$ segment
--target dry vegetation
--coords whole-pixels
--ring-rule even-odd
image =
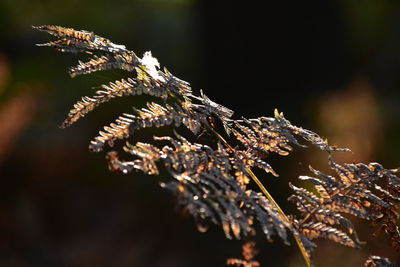
[[[330,145],[314,132],[293,125],[277,110],[273,117],[245,118],[234,119],[232,110],[210,100],[202,91],[196,93],[188,83],[174,76],[166,69],[160,71],[158,61],[148,52],[141,58],[131,51],[91,32],[47,25],[34,28],[52,34],[56,39],[40,46],[50,46],[61,52],[86,53],[92,58],[69,69],[70,77],[104,70],[119,69],[134,73],[135,76],[106,84],[91,97],[84,97],[74,105],[61,127],[69,126],[101,104],[120,97],[145,94],[153,97],[155,102],[148,102],[146,107],[134,108],[134,114],[124,114],[102,130],[90,143],[90,149],[96,152],[110,150],[107,154],[110,169],[125,174],[136,171],[141,171],[150,175],[158,175],[161,167],[170,174],[170,180],[161,180],[160,185],[175,194],[179,208],[192,215],[200,231],[206,231],[211,223],[221,227],[227,238],[243,240],[243,259],[228,259],[227,264],[238,266],[261,266],[256,260],[255,244],[251,239],[260,228],[268,241],[279,239],[288,244],[293,237],[302,254],[307,265],[312,266],[311,254],[316,246],[315,239],[325,238],[349,247],[356,248],[363,246],[348,215],[352,215],[371,222],[378,230],[387,234],[393,246],[400,250],[400,236],[398,227],[400,194],[400,179],[397,175],[399,169],[386,169],[378,163],[364,163],[338,164],[334,159],[334,152],[349,150]],[[327,152],[327,162],[335,175],[328,175],[309,167],[313,176],[299,176],[300,180],[309,182],[315,190],[311,191],[293,184],[289,184],[294,194],[288,199],[296,205],[299,213],[291,215],[285,214],[253,172],[252,168],[258,168],[275,176],[279,176],[267,162],[269,154],[274,153],[284,156],[292,152],[293,147],[305,148],[304,142],[317,147]],[[155,128],[167,126],[173,129],[170,136],[154,137],[152,142],[141,142],[134,139],[135,132],[145,128]],[[394,266],[388,259],[372,256],[366,261],[365,266]],[[112,151],[113,146],[122,140],[126,141],[122,151]],[[250,189],[249,183],[256,183],[258,190]]]

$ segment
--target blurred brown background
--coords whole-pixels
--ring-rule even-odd
[[[143,104],[143,99],[133,97],[107,104],[66,130],[58,128],[73,103],[83,95],[93,95],[93,87],[123,77],[117,70],[69,79],[66,69],[77,62],[78,56],[60,53],[33,45],[49,40],[49,36],[32,30],[30,25],[53,24],[91,31],[124,45],[140,54],[149,50],[178,77],[191,82],[194,89],[203,88],[210,98],[235,110],[237,116],[271,116],[276,107],[293,123],[313,130],[330,139],[331,143],[351,148],[354,153],[337,155],[340,161],[379,161],[389,168],[400,166],[400,90],[400,2],[392,0],[369,0],[315,1],[290,3],[249,1],[153,0],[111,1],[0,0],[0,266],[223,266],[227,257],[240,255],[240,243],[226,240],[221,230],[213,226],[208,234],[199,233],[190,219],[176,213],[172,196],[158,187],[158,178],[139,175],[121,176],[108,171],[103,154],[93,154],[87,151],[88,142],[102,126],[109,123],[121,112],[130,112],[130,106]],[[261,174],[265,183],[286,211],[293,211],[293,207],[285,201],[290,194],[287,188],[288,180],[299,184],[295,176],[308,174],[307,165],[327,171],[326,154],[313,149],[298,149],[288,158],[272,157],[270,162],[281,175],[279,179]],[[374,229],[360,225],[359,236],[370,243],[362,250],[347,249],[328,241],[319,242],[315,259],[317,266],[360,266],[371,252],[400,262],[400,256],[388,246],[385,237],[369,238]],[[260,259],[264,266],[303,266],[299,252],[278,242],[269,245],[260,234],[259,241]]]

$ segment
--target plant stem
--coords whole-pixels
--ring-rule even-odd
[[[292,228],[291,231],[306,263],[307,267],[311,267],[312,265],[307,252],[302,242],[301,241],[297,231],[295,231],[292,227],[292,225],[289,219],[265,187],[249,167],[244,168],[246,171],[252,179],[257,185],[261,191],[265,196],[272,204],[276,209],[280,215],[283,220]],[[211,125],[206,124],[207,128],[228,148],[232,151],[234,151],[231,145],[214,129],[210,126]]]
[[[291,223],[289,219],[277,203],[273,198],[268,191],[261,182],[252,171],[250,168],[246,168],[247,172],[260,189],[262,192],[275,207],[280,215],[281,215],[282,219],[287,222],[290,226],[292,228],[292,227]],[[302,242],[301,241],[299,236],[297,232],[292,229],[291,230],[296,242],[307,265],[308,267],[312,267],[311,262],[308,256],[308,254]]]

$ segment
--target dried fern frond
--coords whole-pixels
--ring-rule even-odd
[[[365,261],[364,266],[367,267],[396,267],[396,265],[392,263],[389,259],[377,256],[369,256],[369,258]]]
[[[298,136],[325,151],[349,151],[349,149],[332,146],[328,145],[327,140],[323,140],[320,136],[313,132],[293,125],[287,120],[284,118],[283,114],[275,110],[275,118],[262,117],[255,119],[246,119],[233,121],[233,127],[232,131],[235,137],[248,149],[256,155],[261,153],[266,155],[271,152],[286,156],[293,149],[291,145],[296,145],[300,147],[306,147],[299,143],[295,136]]]
[[[44,44],[40,44],[39,46],[48,46],[53,47],[62,52],[81,52],[93,50],[99,50],[112,53],[124,53],[129,52],[124,45],[118,45],[113,43],[109,40],[105,38],[95,35],[94,33],[82,30],[75,30],[71,28],[67,28],[58,26],[48,25],[43,25],[41,26],[35,26],[32,28],[42,31],[46,32],[58,38],[58,40]]]
[[[104,131],[100,131],[98,136],[91,142],[90,149],[97,152],[102,150],[103,146],[106,144],[112,147],[115,141],[119,139],[125,139],[132,135],[136,131],[140,129],[152,127],[161,127],[171,125],[178,127],[182,124],[184,125],[195,134],[198,134],[201,128],[201,123],[205,121],[205,117],[204,115],[188,112],[184,110],[178,105],[167,105],[163,106],[153,102],[151,103],[147,103],[147,108],[135,109],[137,115],[125,114],[121,116],[113,123],[104,127]]]
[[[145,94],[166,100],[170,96],[175,96],[181,94],[188,94],[191,92],[190,88],[183,82],[174,77],[170,74],[165,74],[164,78],[168,79],[165,85],[160,85],[154,82],[142,81],[136,78],[123,79],[119,81],[111,82],[107,85],[101,85],[103,90],[98,90],[93,97],[82,97],[82,100],[77,102],[69,113],[67,118],[63,123],[61,127],[64,128],[71,125],[96,107],[117,97],[122,97],[130,95],[140,95]]]
[[[259,158],[254,157],[250,150],[244,151],[237,149],[235,149],[232,154],[233,154],[233,158],[231,160],[235,163],[235,167],[239,173],[244,173],[246,172],[246,168],[249,167],[253,168],[253,167],[261,169],[265,171],[266,173],[270,173],[275,176],[279,176],[273,169],[270,164]]]
[[[62,127],[69,126],[85,115],[95,107],[117,96],[121,96],[129,94],[148,94],[153,96],[160,97],[165,100],[168,95],[183,98],[190,95],[192,91],[188,83],[173,76],[168,70],[160,71],[158,61],[148,52],[144,53],[142,58],[137,57],[133,51],[129,51],[122,45],[116,45],[107,39],[86,31],[78,31],[73,29],[54,26],[45,25],[33,28],[50,33],[60,39],[41,45],[53,47],[63,52],[68,52],[97,50],[104,54],[100,56],[95,55],[93,58],[86,62],[80,62],[77,66],[70,68],[69,72],[71,77],[103,70],[120,69],[130,72],[136,72],[136,77],[129,78],[128,81],[122,80],[102,86],[105,91],[98,91],[96,96],[92,97],[83,97],[81,101],[77,102],[62,125]]]
[[[277,235],[286,242],[289,226],[280,216],[274,207],[266,198],[251,190],[244,190],[231,174],[234,170],[230,153],[220,146],[215,150],[208,146],[189,142],[181,136],[177,135],[178,139],[167,137],[156,137],[155,140],[170,142],[172,146],[167,145],[159,149],[150,144],[138,143],[134,146],[128,144],[124,147],[125,151],[139,158],[132,161],[120,161],[113,151],[109,157],[110,169],[124,173],[134,170],[140,170],[151,175],[158,174],[156,162],[161,161],[174,179],[161,185],[175,194],[180,208],[194,217],[199,230],[204,231],[208,222],[220,225],[224,231],[227,238],[234,238],[239,239],[253,234],[255,230],[253,225],[257,221],[267,238],[271,239],[273,235]]]
[[[298,228],[301,233],[306,237],[311,240],[318,238],[325,238],[349,247],[357,247],[357,244],[345,233],[337,229],[338,228],[331,227],[323,223],[319,222],[315,223],[305,223],[301,224]]]
[[[104,55],[100,57],[95,56],[86,62],[79,61],[78,65],[70,68],[69,73],[72,78],[76,77],[78,75],[89,74],[94,72],[107,70],[118,69],[125,70],[129,72],[133,72],[137,66],[139,66],[140,62],[138,58],[132,53],[126,54],[120,55],[117,54],[113,55]]]
[[[138,142],[135,147],[127,142],[126,146],[124,147],[124,151],[141,158],[136,160],[130,161],[126,161],[120,160],[117,151],[112,151],[107,153],[107,158],[110,170],[121,173],[126,174],[134,170],[142,171],[147,174],[152,175],[158,175],[159,173],[156,163],[160,158],[160,150],[156,147],[150,144]]]
[[[99,105],[109,101],[114,98],[127,96],[130,95],[137,95],[146,94],[164,99],[168,98],[167,97],[167,91],[162,88],[156,86],[152,87],[145,86],[141,81],[136,81],[131,78],[126,79],[128,80],[123,79],[119,81],[111,82],[107,85],[103,85],[101,86],[103,90],[96,91],[96,95],[92,97],[82,97],[82,100],[77,102],[74,107],[69,113],[67,119],[63,123],[61,127],[64,128],[71,125]]]
[[[328,238],[338,243],[352,247],[356,247],[361,243],[358,239],[353,224],[342,215],[347,213],[363,219],[370,220],[380,224],[387,234],[388,233],[395,247],[400,245],[400,237],[397,222],[400,217],[398,212],[400,201],[398,197],[400,180],[395,174],[399,170],[389,170],[376,163],[364,164],[360,163],[356,164],[346,164],[343,166],[336,163],[330,158],[329,162],[330,168],[336,172],[337,177],[324,174],[311,168],[310,169],[317,177],[300,176],[299,179],[311,182],[314,186],[318,196],[308,190],[291,185],[291,188],[295,191],[295,195],[293,195],[288,199],[295,203],[301,214],[298,220],[294,220],[293,224],[296,228],[300,232],[309,239],[322,238]],[[335,227],[332,225],[336,225],[345,229],[348,234]],[[377,184],[377,182],[385,184],[386,190]],[[353,240],[348,236],[353,234]]]
[[[257,267],[261,266],[259,262],[255,260],[255,258],[258,253],[259,252],[255,249],[256,243],[253,241],[247,241],[243,244],[242,249],[242,253],[243,259],[231,258],[230,257],[227,261],[227,265],[239,266],[244,267]]]
[[[124,114],[124,116],[120,116],[116,121],[108,126],[104,127],[104,131],[99,132],[100,135],[91,141],[90,148],[93,151],[101,151],[104,145],[107,144],[113,147],[114,141],[120,139],[125,139],[132,135],[137,130],[150,127],[157,127],[167,126],[172,124],[175,128],[183,125],[196,135],[200,133],[208,122],[208,118],[211,116],[219,116],[218,118],[222,121],[226,122],[231,114],[226,109],[221,106],[210,108],[209,106],[201,104],[194,104],[187,97],[185,100],[171,105],[167,104],[164,106],[153,102],[151,103],[147,103],[147,108],[138,109],[134,108],[137,114],[137,115]],[[83,101],[87,103],[85,107],[93,107],[89,103],[91,99],[87,98],[83,98]],[[75,118],[77,113],[73,112],[71,118]],[[80,116],[85,112],[79,112]],[[99,101],[95,100],[93,102],[99,103]],[[89,108],[81,109],[83,111]],[[263,163],[259,162],[259,166]],[[266,169],[268,167],[264,164]],[[67,120],[68,122],[72,120]]]
[[[89,148],[93,151],[102,151],[105,146],[112,147],[117,140],[126,141],[123,151],[131,160],[122,160],[119,152],[113,151],[107,153],[108,164],[111,170],[125,174],[138,171],[151,175],[159,175],[161,166],[166,169],[172,178],[159,184],[176,196],[178,208],[193,216],[199,231],[206,231],[210,224],[219,225],[227,238],[247,240],[260,228],[268,240],[280,239],[288,245],[288,233],[292,234],[308,266],[312,266],[311,255],[316,246],[312,239],[325,238],[350,247],[357,247],[361,245],[353,225],[345,216],[349,214],[372,221],[379,226],[377,233],[382,231],[388,234],[393,246],[400,248],[400,235],[398,226],[400,197],[400,180],[397,169],[385,169],[379,163],[338,165],[329,157],[329,165],[337,176],[327,175],[310,167],[315,177],[299,176],[300,180],[311,182],[314,187],[314,191],[289,184],[295,193],[289,199],[295,204],[300,213],[297,217],[286,215],[253,172],[252,168],[258,168],[277,177],[278,175],[267,161],[269,152],[286,156],[296,147],[306,147],[297,140],[304,140],[312,145],[330,153],[349,150],[332,145],[314,132],[295,126],[276,110],[273,117],[261,117],[254,119],[234,119],[232,110],[211,100],[201,91],[195,92],[188,83],[174,76],[165,68],[161,71],[159,61],[146,51],[141,59],[124,46],[116,44],[91,32],[56,26],[46,25],[34,28],[54,36],[56,40],[40,45],[52,47],[61,52],[84,52],[92,56],[89,60],[71,68],[69,72],[72,77],[113,69],[126,70],[130,77],[105,84],[91,97],[84,96],[74,106],[61,126],[70,126],[98,106],[113,99],[130,95],[146,94],[156,98],[142,107],[133,107],[134,114],[125,113],[104,129],[91,142]],[[183,126],[189,129],[195,142],[190,142],[175,132],[175,136],[155,137],[151,143],[131,142],[126,139],[135,139],[135,132],[148,127],[156,128],[166,126],[176,129]],[[232,259],[227,262],[237,266],[260,266],[254,259],[254,244],[248,241],[243,247],[243,259]],[[209,145],[197,143],[204,132],[214,136]],[[386,263],[385,259],[370,258],[368,267]],[[237,148],[232,146],[225,140],[230,136],[238,142]],[[262,193],[249,189],[248,185],[252,180]],[[221,135],[217,130],[222,123],[225,132]],[[168,143],[162,147],[159,143]]]

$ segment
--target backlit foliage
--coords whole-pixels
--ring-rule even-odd
[[[394,267],[396,266],[392,263],[386,258],[381,257],[377,256],[370,256],[365,262],[365,267]]]
[[[295,228],[309,239],[320,238],[327,238],[350,247],[358,247],[361,243],[358,238],[353,225],[344,215],[349,214],[364,219],[372,221],[388,234],[392,245],[399,248],[399,231],[396,224],[399,217],[398,208],[400,201],[400,179],[395,174],[400,171],[397,169],[390,170],[384,169],[379,163],[361,164],[346,164],[342,166],[334,162],[330,157],[329,162],[331,169],[335,172],[337,177],[325,174],[309,167],[316,177],[300,176],[299,179],[311,182],[315,188],[317,195],[305,189],[290,185],[296,193],[288,199],[296,204],[298,209],[301,213],[298,219],[293,219],[293,224]]]
[[[393,245],[400,247],[400,236],[397,224],[400,198],[400,180],[397,169],[386,169],[377,163],[340,165],[333,160],[332,152],[349,150],[330,145],[314,132],[293,125],[279,112],[275,111],[274,117],[244,118],[234,119],[232,110],[212,101],[201,91],[192,90],[190,84],[174,76],[166,69],[160,70],[158,61],[147,51],[142,58],[123,46],[90,32],[46,25],[35,28],[55,36],[56,40],[39,46],[51,46],[59,51],[76,53],[85,52],[92,58],[69,69],[71,77],[94,72],[115,69],[124,70],[134,75],[128,78],[106,84],[91,97],[86,96],[76,103],[61,126],[70,126],[98,106],[115,98],[143,94],[152,96],[155,102],[148,102],[145,107],[134,107],[134,114],[122,114],[112,123],[104,128],[90,143],[89,149],[96,152],[113,149],[115,142],[124,142],[123,151],[108,151],[107,158],[110,169],[125,174],[138,171],[151,175],[158,175],[162,167],[171,175],[169,180],[160,182],[161,186],[175,194],[178,208],[192,215],[199,230],[205,232],[211,223],[219,225],[228,239],[248,240],[260,228],[268,241],[279,239],[288,244],[293,235],[308,265],[311,265],[311,254],[316,245],[312,240],[319,238],[326,238],[343,245],[355,248],[362,245],[351,222],[346,216],[351,215],[370,221],[388,235]],[[290,199],[297,207],[299,214],[286,216],[252,172],[254,167],[278,177],[278,175],[266,160],[271,152],[284,156],[292,152],[294,147],[306,147],[301,140],[329,153],[329,166],[336,174],[331,176],[310,168],[315,177],[299,176],[301,180],[310,182],[314,187],[313,191],[290,184],[294,192]],[[170,136],[154,137],[151,143],[137,141],[134,134],[141,129],[167,127],[174,129]],[[243,259],[229,259],[228,264],[239,266],[260,266],[255,259],[255,243],[246,241],[243,248]],[[371,258],[367,266],[383,266],[377,258]],[[258,185],[261,192],[250,189],[247,185],[253,181]],[[209,145],[202,142],[204,134],[208,137]],[[182,136],[183,131],[189,136]]]
[[[227,261],[227,265],[237,266],[242,267],[259,267],[260,263],[259,262],[254,260],[258,252],[255,248],[256,244],[254,241],[248,241],[243,244],[242,249],[242,253],[243,259],[229,258]]]

